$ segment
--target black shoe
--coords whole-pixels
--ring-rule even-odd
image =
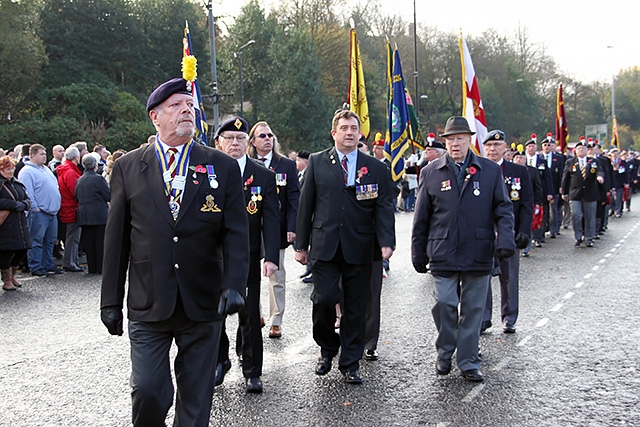
[[[512,334],[516,332],[516,329],[514,325],[505,325],[503,328],[503,332],[507,334]]]
[[[586,246],[589,247],[594,247],[594,243],[593,240],[588,240]]]
[[[599,240],[600,240],[600,235],[598,234],[597,233],[594,237],[594,239]]]
[[[315,373],[318,375],[325,375],[331,370],[332,364],[332,357],[320,357],[317,362],[317,365]]]
[[[542,247],[542,246],[541,242],[535,241],[535,247],[539,247],[538,248]]]
[[[30,273],[34,276],[42,277],[44,276],[48,276],[53,274],[43,270],[35,270]]]
[[[246,388],[246,392],[249,393],[262,393],[263,391],[263,386],[261,381],[259,377],[255,377],[253,378],[246,378],[245,382]]]
[[[80,267],[64,267],[64,271],[69,272],[84,272],[84,268]]]
[[[556,237],[556,233],[551,233],[550,238],[555,239]]]
[[[469,369],[471,370],[462,371],[462,374],[463,378],[469,381],[474,382],[482,382],[484,379],[483,374],[477,369]]]
[[[437,374],[442,375],[446,375],[450,373],[451,369],[451,360],[449,359],[442,359],[438,358],[436,361],[436,368]]]
[[[364,356],[366,360],[373,361],[378,360],[378,352],[375,350],[366,349],[365,351],[365,355]]]
[[[61,269],[56,267],[56,268],[49,270],[48,271],[49,274],[62,274],[65,272]]]
[[[222,384],[224,380],[224,378],[226,374],[230,369],[232,365],[229,359],[226,359],[226,360],[217,364],[215,372],[215,379],[214,386],[218,386]]]
[[[481,327],[481,333],[485,332],[487,329],[492,327],[492,323],[489,319],[489,321],[483,321]]]
[[[345,380],[346,383],[351,384],[362,384],[363,380],[358,370],[359,369],[353,368],[343,373]]]
[[[311,271],[309,271],[299,276],[302,279],[309,276],[311,273]]]
[[[575,247],[579,247],[581,245],[582,241],[583,240],[576,240],[574,244]]]
[[[309,284],[313,283],[313,277],[311,276],[306,276],[308,277],[304,277],[302,280],[303,283]]]

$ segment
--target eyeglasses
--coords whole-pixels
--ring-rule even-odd
[[[246,142],[247,141],[247,137],[245,136],[231,136],[221,135],[219,136],[228,142],[233,142],[233,140],[237,140],[240,143]]]
[[[267,137],[271,138],[275,135],[271,133],[264,134],[266,133],[260,133],[262,134],[258,134],[258,137],[262,138],[260,139],[265,139]]]

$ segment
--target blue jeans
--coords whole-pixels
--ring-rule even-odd
[[[40,211],[32,212],[28,214],[28,225],[32,242],[32,248],[28,250],[28,264],[31,272],[36,272],[51,271],[57,268],[53,261],[53,248],[55,240],[57,236],[57,219],[56,215],[51,215]]]

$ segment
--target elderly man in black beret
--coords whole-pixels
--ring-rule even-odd
[[[444,133],[440,136],[445,138],[447,154],[424,167],[421,172],[412,232],[411,256],[415,271],[426,274],[428,263],[435,280],[434,298],[436,302],[431,310],[438,333],[436,341],[437,355],[436,368],[437,374],[444,375],[450,373],[453,353],[457,350],[457,365],[466,380],[477,382],[483,381],[483,375],[479,370],[481,363],[478,354],[479,337],[486,296],[495,256],[500,260],[510,257],[515,253],[514,223],[512,207],[504,185],[500,167],[493,161],[476,156],[470,149],[472,132],[465,117],[453,116],[447,121]]]
[[[224,316],[243,308],[249,256],[248,228],[240,172],[236,161],[220,151],[194,143],[195,112],[190,82],[179,78],[167,81],[153,91],[147,102],[147,112],[157,131],[156,141],[127,154],[115,163],[111,176],[111,204],[106,230],[101,299],[101,318],[111,335],[123,335],[122,311],[128,272],[127,312],[131,354],[132,420],[134,426],[164,426],[166,416],[173,402],[173,386],[168,354],[174,341],[178,349],[174,364],[177,392],[174,426],[208,426],[214,385],[215,360]]]

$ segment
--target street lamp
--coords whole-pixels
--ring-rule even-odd
[[[243,81],[242,68],[243,70],[242,61],[242,53],[243,55],[242,49],[256,42],[252,39],[243,45],[239,47],[237,52],[234,52],[234,57],[238,58],[239,62],[239,68],[240,90],[240,115],[244,118],[243,101]]]

